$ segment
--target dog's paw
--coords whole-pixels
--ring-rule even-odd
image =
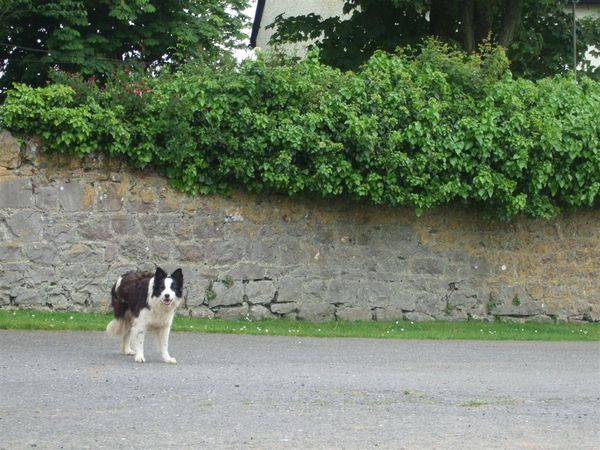
[[[168,357],[163,357],[164,362],[170,364],[177,364],[177,363],[176,359],[170,356],[166,356]]]
[[[135,362],[144,363],[145,361],[145,359],[143,355],[136,355],[135,358]]]
[[[135,354],[135,352],[131,349],[126,349],[122,351],[124,352],[123,353],[128,356],[131,356]]]

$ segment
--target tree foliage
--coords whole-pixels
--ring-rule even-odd
[[[343,11],[349,16],[324,18],[314,14],[290,17],[279,16],[271,26],[276,29],[271,43],[296,42],[317,38],[323,62],[344,69],[354,69],[366,61],[377,50],[393,51],[398,46],[416,45],[429,36],[457,44],[465,51],[475,51],[480,44],[489,39],[505,48],[510,59],[513,63],[512,70],[517,75],[536,78],[565,72],[572,64],[572,19],[568,2],[549,0],[345,0]],[[586,18],[578,20],[578,60],[582,61],[589,44],[600,48],[600,19]],[[594,70],[585,64],[582,68],[589,76],[594,74]]]
[[[195,59],[214,60],[236,45],[241,36],[240,31],[246,18],[240,14],[248,0],[123,0],[119,1],[93,0],[57,0],[49,1],[27,0],[0,0],[0,74],[0,91],[17,81],[36,86],[44,85],[49,76],[49,72],[58,69],[81,73],[86,76],[105,76],[126,63],[139,63],[149,69],[177,65],[186,60]]]
[[[598,204],[600,185],[600,84],[584,78],[578,84],[570,77],[540,80],[512,79],[507,69],[509,63],[501,48],[488,47],[480,54],[466,54],[432,42],[416,53],[394,55],[378,52],[357,72],[345,72],[320,64],[315,56],[294,65],[261,58],[227,70],[195,66],[179,72],[150,78],[122,72],[104,86],[71,75],[56,84],[36,89],[21,84],[10,91],[0,112],[1,124],[16,133],[40,135],[48,151],[87,154],[98,151],[125,157],[138,167],[152,166],[163,172],[177,188],[190,193],[222,192],[240,184],[251,190],[323,197],[339,196],[384,205],[410,207],[419,210],[449,203],[467,203],[504,218],[523,213],[533,217],[550,217],[562,209]]]

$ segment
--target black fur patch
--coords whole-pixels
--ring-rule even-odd
[[[134,317],[138,317],[141,310],[148,307],[147,301],[148,293],[148,286],[150,281],[154,274],[150,272],[127,272],[121,278],[121,282],[117,290],[116,282],[112,289],[112,304],[114,312],[116,318],[123,318],[128,310],[129,310]]]
[[[183,294],[183,274],[182,269],[178,269],[169,276],[173,279],[173,283],[171,287],[175,293],[178,298],[181,298]]]
[[[155,297],[159,297],[164,289],[164,282],[167,277],[167,273],[158,266],[154,275],[154,282],[152,296]]]

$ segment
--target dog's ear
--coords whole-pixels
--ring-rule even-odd
[[[159,267],[156,268],[155,277],[157,279],[163,279],[167,277],[167,273],[162,269]]]
[[[179,286],[183,286],[183,273],[181,268],[179,268],[173,272],[170,277],[176,281],[179,285]]]

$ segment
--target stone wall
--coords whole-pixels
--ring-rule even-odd
[[[20,144],[5,131],[0,136],[0,307],[16,307],[108,311],[111,284],[121,273],[134,269],[153,270],[156,264],[169,271],[182,266],[186,280],[186,305],[182,313],[203,317],[241,318],[292,317],[304,320],[381,320],[476,319],[598,321],[600,309],[599,256],[600,252],[600,211],[596,209],[563,215],[551,221],[520,218],[507,223],[488,222],[475,212],[451,207],[429,211],[417,219],[413,211],[368,206],[337,200],[307,200],[236,192],[229,198],[214,196],[192,198],[172,190],[162,177],[148,171],[134,171],[118,161],[93,156],[85,159],[43,154],[35,140]]]

